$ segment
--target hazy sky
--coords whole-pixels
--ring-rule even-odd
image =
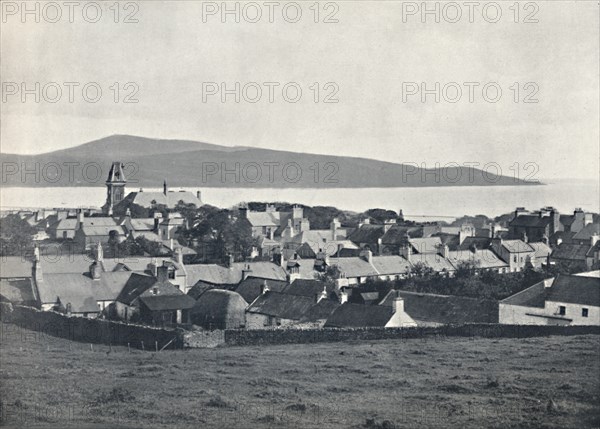
[[[21,2],[3,2],[1,77],[2,83],[1,148],[4,153],[39,153],[76,145],[113,134],[132,134],[150,137],[190,139],[231,146],[238,145],[375,158],[395,162],[437,163],[498,162],[506,175],[514,162],[539,164],[538,178],[570,177],[599,179],[599,14],[597,1],[567,1],[520,3],[518,18],[510,7],[514,2],[499,2],[502,15],[495,24],[495,8],[482,9],[487,2],[480,2],[470,22],[468,5],[457,1],[463,16],[453,24],[457,9],[440,4],[440,22],[436,24],[434,15],[403,15],[423,3],[371,1],[320,3],[319,23],[315,23],[314,2],[299,2],[303,15],[293,24],[296,10],[286,2],[277,2],[271,24],[266,3],[239,3],[241,18],[203,14],[221,3],[147,1],[120,5],[117,21],[111,2],[103,3],[100,21],[93,23],[96,12],[93,5],[82,11],[83,1],[74,10],[71,24],[68,8],[60,1],[61,21],[52,24],[57,11],[40,3],[40,23],[31,15],[20,16]],[[219,93],[202,98],[205,82],[224,82],[229,90],[255,81],[262,89],[262,97],[255,103],[229,95],[223,104]],[[462,97],[454,104],[455,86],[449,86],[438,104],[430,94],[423,103],[419,94],[402,98],[407,82],[425,83],[429,89],[455,82],[461,85]],[[82,98],[82,87],[91,81],[102,89],[101,99],[94,104]],[[284,100],[281,88],[290,81],[303,90],[298,102]],[[20,86],[24,81],[29,89],[40,83],[40,103],[30,93],[22,103]],[[487,97],[494,98],[496,85],[503,91],[497,102],[485,101],[481,88],[489,83]],[[78,82],[72,104],[64,82]],[[276,82],[273,102],[269,102],[268,88],[263,82]],[[324,103],[324,98],[337,88],[338,103]],[[136,103],[124,103],[124,97],[137,87]],[[464,82],[475,82],[473,104]],[[263,14],[258,24],[249,22],[256,14],[256,4]],[[246,99],[256,97],[255,87],[247,86]],[[319,103],[314,103],[314,83],[319,82]],[[137,23],[122,22],[133,11]],[[118,103],[114,99],[114,82],[119,82]],[[322,22],[331,12],[338,23]],[[88,97],[95,97],[95,86],[88,86]],[[288,97],[295,97],[294,85],[288,87]],[[524,23],[527,16],[540,22]],[[56,96],[56,85],[62,89],[62,96]],[[538,103],[524,103],[526,96]],[[437,2],[427,2],[433,10]],[[518,104],[514,99],[518,87]]]

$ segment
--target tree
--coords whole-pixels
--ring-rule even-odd
[[[25,255],[33,251],[33,237],[37,232],[36,228],[30,225],[18,215],[12,214],[0,219],[0,256],[20,256]]]

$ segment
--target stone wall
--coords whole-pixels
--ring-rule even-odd
[[[259,345],[350,341],[359,341],[389,339],[402,339],[428,338],[437,340],[449,337],[493,337],[516,338],[556,335],[578,335],[591,334],[600,335],[600,326],[539,326],[517,325],[481,324],[465,324],[463,325],[449,325],[438,327],[397,328],[351,328],[291,329],[249,330],[226,330],[224,338],[227,345]]]
[[[3,306],[0,315],[2,322],[13,324],[48,335],[81,342],[115,345],[121,345],[148,350],[160,349],[167,345],[166,349],[183,348],[183,330],[167,329],[99,319],[91,319],[75,316],[67,316],[60,313],[49,311],[41,311],[32,307],[18,306]]]

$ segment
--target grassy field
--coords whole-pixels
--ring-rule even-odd
[[[50,337],[4,325],[0,355],[0,388],[2,404],[2,425],[9,427],[120,427],[327,428],[594,428],[600,427],[600,336],[553,337],[524,339],[444,338],[440,339],[383,341],[166,351],[158,353],[95,345],[92,352],[89,345]]]

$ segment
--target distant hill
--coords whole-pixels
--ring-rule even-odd
[[[124,135],[115,135],[67,149],[36,155],[2,154],[3,186],[39,187],[52,186],[103,186],[112,161],[123,161],[129,187],[161,187],[165,178],[170,186],[181,187],[341,188],[388,187],[489,186],[538,185],[506,176],[496,176],[493,168],[487,174],[480,170],[463,167],[450,167],[441,171],[423,170],[411,165],[393,163],[363,158],[312,154],[243,147],[228,147],[194,141],[153,139]],[[30,171],[35,164],[38,174],[20,174],[24,162]],[[16,167],[19,171],[12,173]]]

